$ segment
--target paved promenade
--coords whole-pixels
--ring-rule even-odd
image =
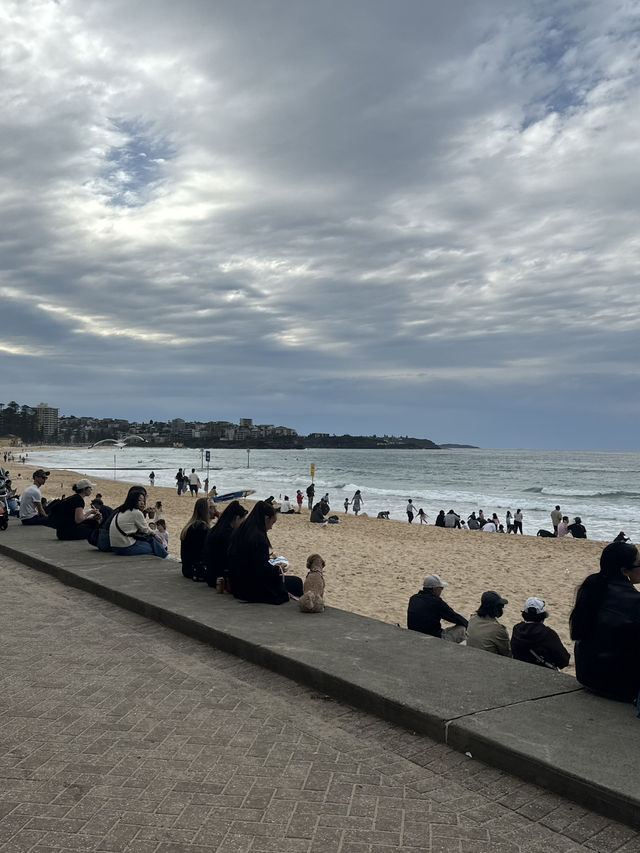
[[[273,673],[219,651],[1,556],[0,776],[0,851],[47,853],[60,850],[147,853],[277,853],[390,853],[394,851],[446,853],[545,853],[583,851],[640,853],[640,836],[630,829],[478,762],[422,735],[415,735],[340,704]]]

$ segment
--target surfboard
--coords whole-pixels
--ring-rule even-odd
[[[240,491],[237,491],[214,496],[212,499],[215,502],[226,502],[243,498],[247,497],[255,493],[255,490],[244,490]]]

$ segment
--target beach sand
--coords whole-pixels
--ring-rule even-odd
[[[546,601],[550,616],[546,623],[556,631],[571,652],[568,621],[577,586],[587,574],[597,570],[603,543],[589,540],[545,539],[530,535],[520,536],[445,529],[434,526],[345,515],[339,508],[331,509],[341,519],[338,525],[311,525],[306,507],[301,514],[280,516],[269,537],[275,552],[290,559],[290,573],[305,577],[306,557],[317,552],[325,559],[326,604],[405,627],[408,598],[420,589],[425,575],[437,572],[449,585],[442,595],[454,610],[467,617],[478,608],[482,592],[492,588],[510,601],[501,620],[509,631],[518,620],[526,598],[535,594]],[[170,537],[170,553],[179,556],[179,533],[191,514],[194,500],[188,493],[178,497],[174,489],[147,486],[149,506],[161,499]],[[77,472],[53,471],[42,492],[49,499],[71,494],[71,485],[81,477]],[[92,478],[107,505],[114,507],[122,502],[130,483]],[[13,461],[6,464],[19,493],[30,483],[34,466]],[[252,501],[243,502],[250,510]]]

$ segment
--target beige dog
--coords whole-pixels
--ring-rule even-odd
[[[300,610],[308,613],[323,612],[324,608],[324,601],[323,597],[325,585],[323,574],[323,570],[325,566],[325,562],[321,556],[317,554],[312,554],[307,559],[306,565],[308,570],[307,576],[304,582],[303,593],[298,602]]]

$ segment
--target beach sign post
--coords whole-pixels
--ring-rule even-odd
[[[315,463],[311,463],[310,470],[311,479],[313,482],[315,475]]]
[[[205,450],[205,457],[207,464],[207,474],[206,478],[207,486],[207,497],[209,493],[209,487],[208,489],[209,484],[210,462],[211,455],[209,450]]]

